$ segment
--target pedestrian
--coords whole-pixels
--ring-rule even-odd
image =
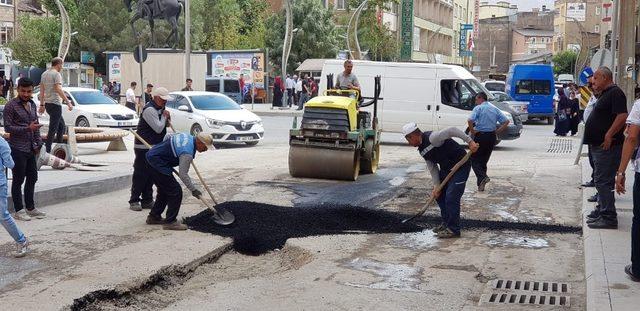
[[[154,145],[161,143],[166,135],[167,131],[166,129],[170,118],[170,113],[165,109],[167,101],[173,99],[166,88],[160,87],[153,92],[153,99],[146,104],[142,111],[137,128],[136,133],[148,143]],[[136,138],[134,145],[134,151],[135,157],[133,166],[134,170],[132,177],[131,195],[129,201],[130,209],[134,211],[140,211],[144,208],[151,208],[153,205],[153,181],[151,178],[150,168],[147,162],[146,157],[149,148],[141,141]]]
[[[640,154],[636,150],[639,142],[638,138],[640,134],[640,101],[639,97],[640,89],[636,87],[636,100],[626,120],[627,127],[625,132],[626,136],[622,149],[621,159],[616,176],[616,192],[623,195],[626,191],[625,186],[625,174],[629,161],[633,159],[633,165],[635,173],[634,177],[633,194],[633,214],[631,232],[631,264],[625,267],[625,272],[633,281],[640,282]]]
[[[153,85],[149,83],[149,84],[146,85],[146,89],[144,93],[144,102],[140,104],[143,106],[143,107],[153,99],[152,93],[153,91]]]
[[[588,82],[587,86],[589,91],[590,96],[584,111],[583,116],[583,121],[586,123],[597,101],[597,95],[593,89],[592,84],[592,75],[588,77]],[[587,143],[588,155],[589,163],[592,170],[589,182],[582,183],[582,187],[595,187],[594,178],[594,170],[593,157],[590,146]],[[597,202],[597,192],[596,194],[588,198],[588,202]]]
[[[1,95],[7,99],[12,98],[14,93],[13,90],[14,85],[13,83],[13,79],[10,77],[6,77],[5,75],[4,80],[4,88]]]
[[[112,81],[112,86],[110,90],[111,93],[110,94],[119,104],[120,102],[120,94],[121,90],[120,85],[121,84],[116,81]]]
[[[147,224],[162,224],[164,230],[187,230],[187,226],[177,221],[177,219],[182,199],[182,187],[178,183],[172,173],[174,167],[179,166],[178,174],[182,182],[195,198],[200,198],[202,194],[193,184],[188,174],[189,169],[197,151],[202,152],[206,151],[213,143],[212,136],[204,133],[200,133],[195,137],[185,133],[169,134],[163,142],[151,148],[147,154],[147,160],[151,168],[150,170],[151,176],[157,189],[156,201],[147,219]],[[166,216],[163,220],[161,216],[166,208]]]
[[[1,76],[0,77],[0,95],[4,98],[6,99],[7,97],[7,95],[5,91],[5,78]]]
[[[14,240],[16,244],[16,250],[15,257],[23,257],[27,254],[29,242],[23,233],[18,227],[8,210],[8,187],[7,176],[3,173],[0,175],[0,214],[2,225]],[[11,149],[7,142],[0,135],[0,152],[2,164],[0,168],[3,172],[7,169],[13,169],[15,164],[11,156]]]
[[[555,119],[554,133],[558,136],[566,136],[570,129],[571,125],[570,122],[571,102],[562,91],[559,96],[559,100],[556,108]]]
[[[240,74],[239,79],[239,85],[241,92],[242,96],[241,103],[244,103],[245,101],[245,86],[244,75],[242,74]]]
[[[487,100],[487,93],[481,92],[476,95],[475,99],[476,105],[473,109],[468,121],[468,125],[471,136],[475,142],[479,144],[479,150],[471,156],[471,161],[473,170],[477,178],[478,191],[484,191],[486,185],[490,180],[487,174],[487,164],[491,155],[497,139],[497,135],[506,130],[510,122],[508,118],[496,107]],[[500,127],[496,126],[499,122]]]
[[[67,98],[62,88],[62,77],[60,73],[63,65],[63,59],[58,57],[54,57],[51,63],[51,68],[43,73],[41,77],[41,82],[39,98],[40,102],[39,112],[42,114],[45,110],[49,116],[49,128],[45,145],[47,154],[51,152],[51,147],[55,137],[55,143],[62,143],[66,126],[62,114],[62,104],[65,103],[69,111],[72,111],[73,107],[71,103]]]
[[[305,75],[305,77],[301,78],[302,82],[302,90],[300,94],[300,97],[297,110],[302,110],[304,106],[304,104],[308,101],[310,97],[311,91],[308,79]]]
[[[191,78],[187,78],[186,81],[186,85],[185,87],[180,90],[182,91],[193,91],[192,86],[193,80]]]
[[[594,180],[598,196],[598,206],[588,215],[587,224],[591,229],[614,229],[618,226],[615,202],[614,189],[616,173],[621,161],[622,146],[624,139],[623,130],[628,115],[626,103],[626,97],[623,91],[613,83],[613,74],[608,67],[600,67],[593,76],[593,87],[595,92],[600,94],[593,110],[590,114],[585,127],[584,142],[590,145],[594,163]]]
[[[579,99],[575,96],[578,94],[574,91],[575,92],[571,92],[569,100],[570,102],[570,124],[571,136],[575,136],[577,134],[578,130],[578,126],[580,122],[580,108]]]
[[[272,107],[282,107],[283,105],[282,101],[283,97],[284,86],[282,82],[282,80],[280,76],[276,76],[274,81],[273,90],[273,100]]]
[[[299,106],[300,106],[300,99],[302,91],[303,91],[302,86],[303,82],[301,81],[303,80],[301,76],[300,79],[298,76],[294,75],[295,85],[294,90],[295,88],[294,99],[294,103]]]
[[[311,90],[312,90],[311,94],[311,98],[317,97],[318,95],[318,85],[313,77],[309,77],[310,83],[312,87]]]
[[[22,73],[19,73],[17,79],[16,77],[15,85],[17,86],[21,78],[22,79],[24,77]]]
[[[107,82],[102,85],[102,93],[106,95],[109,95],[110,91],[109,91],[111,86],[111,82]]]
[[[95,88],[98,90],[102,90],[103,88],[103,80],[102,75],[101,73],[97,73],[95,80]]]
[[[295,86],[295,81],[289,76],[291,75],[287,75],[287,77],[285,81],[285,85],[287,90],[287,106],[290,107],[292,106],[293,101],[293,97]]]
[[[41,123],[39,124],[36,105],[32,99],[33,89],[33,82],[28,78],[23,78],[19,80],[18,91],[18,96],[14,98],[5,105],[4,114],[4,131],[10,134],[9,143],[13,160],[15,164],[12,170],[13,178],[11,192],[15,212],[12,216],[15,220],[28,221],[32,218],[43,218],[47,215],[35,208],[34,191],[38,176],[36,161],[38,155],[43,144],[40,132]],[[24,205],[22,189],[24,183]],[[26,205],[26,213],[24,209]]]
[[[128,88],[125,94],[125,98],[126,102],[125,106],[130,109],[134,111],[137,111],[137,104],[138,100],[136,98],[135,91],[137,84],[136,82],[131,82],[130,84],[130,88]]]
[[[417,147],[420,154],[426,162],[427,168],[431,175],[434,186],[431,196],[436,199],[441,212],[442,222],[434,231],[438,238],[455,238],[460,237],[461,226],[460,221],[460,203],[471,168],[469,161],[463,164],[446,184],[438,191],[440,184],[459,161],[465,157],[466,152],[453,138],[459,138],[468,143],[471,152],[478,152],[481,147],[467,135],[458,128],[452,127],[432,132],[422,132],[415,123],[408,123],[401,128],[405,138],[411,146]]]

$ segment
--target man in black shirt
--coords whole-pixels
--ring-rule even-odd
[[[594,164],[594,182],[599,195],[597,208],[588,215],[587,223],[590,228],[597,229],[617,229],[617,215],[615,205],[614,191],[616,172],[620,162],[624,137],[623,132],[627,116],[627,100],[623,91],[613,83],[613,75],[610,69],[606,67],[600,67],[593,76],[593,85],[594,91],[601,94],[586,122],[584,138],[585,143],[590,146]]]

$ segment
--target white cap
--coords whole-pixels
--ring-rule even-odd
[[[412,133],[418,129],[418,127],[416,123],[411,122],[406,124],[402,127],[402,132],[404,136],[406,136]]]
[[[166,88],[162,87],[156,87],[152,92],[152,97],[158,96],[159,97],[165,100],[172,100],[174,99],[172,95],[170,95],[168,90]]]

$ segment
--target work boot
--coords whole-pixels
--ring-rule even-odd
[[[177,221],[175,221],[173,222],[164,224],[163,226],[163,230],[170,230],[181,231],[188,230],[188,226]]]
[[[34,207],[32,210],[26,210],[26,214],[30,216],[31,218],[42,219],[46,217],[46,213],[43,212]]]
[[[488,182],[490,182],[490,178],[488,177],[487,177],[483,179],[478,186],[478,191],[482,192],[485,191],[485,187]]]
[[[440,239],[459,238],[460,236],[459,232],[458,234],[457,234],[452,231],[448,228],[445,228],[445,229],[441,231],[436,234],[436,237]]]
[[[632,265],[627,265],[625,268],[625,273],[630,277],[632,281],[636,282],[640,282],[640,276],[638,276],[634,275],[632,269]]]
[[[30,221],[31,219],[31,217],[26,213],[24,209],[17,212],[11,214],[15,220],[26,221]]]
[[[587,199],[588,202],[592,202],[593,203],[598,201],[598,195],[596,192],[596,194],[592,196]]]
[[[599,205],[597,205],[586,217],[589,219],[595,219],[599,217],[600,216]]]
[[[446,225],[443,223],[441,223],[441,224],[432,230],[435,233],[439,233],[439,232],[447,229]]]
[[[130,210],[135,211],[142,211],[142,207],[140,203],[141,202],[131,202],[130,205]]]
[[[154,205],[154,201],[152,200],[148,201],[146,201],[141,203],[142,210],[143,209],[151,209]]]
[[[593,180],[586,182],[581,185],[581,186],[586,188],[587,187],[595,187],[595,184]]]
[[[618,228],[618,224],[617,219],[605,219],[605,218],[601,216],[593,221],[594,222],[587,222],[587,226],[592,229],[616,229]]]
[[[14,255],[14,257],[19,258],[26,256],[28,252],[29,241],[27,240],[26,239],[24,243],[16,243],[16,252]]]
[[[163,225],[166,223],[164,219],[162,217],[158,217],[150,215],[149,214],[146,220],[146,224],[151,225]]]
[[[592,218],[587,218],[585,222],[588,224],[589,224],[593,223],[597,221],[601,218],[599,215],[598,217]]]

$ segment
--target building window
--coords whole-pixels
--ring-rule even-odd
[[[601,13],[601,8],[600,6],[596,6],[595,15],[599,16]]]
[[[416,27],[414,27],[413,32],[413,43],[412,41],[413,48],[412,46],[413,51],[420,51],[420,28]]]
[[[5,45],[7,44],[11,41],[13,32],[13,28],[11,27],[0,27],[0,45]],[[8,0],[10,1],[12,0]]]
[[[0,0],[0,4],[7,5],[13,5],[13,0]]]
[[[536,42],[536,38],[534,37],[532,37],[530,41],[530,43],[531,43],[535,44]]]
[[[596,33],[600,33],[600,25],[598,24],[597,23],[594,27],[594,32]]]
[[[345,10],[346,8],[346,4],[347,0],[336,0],[335,3],[335,8],[338,10]]]

